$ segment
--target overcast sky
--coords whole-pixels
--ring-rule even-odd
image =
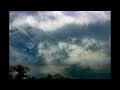
[[[81,66],[86,67],[88,66],[94,69],[100,66],[100,68],[101,68],[106,65],[110,65],[111,64],[110,51],[110,42],[111,34],[110,36],[111,28],[111,12],[109,11],[10,11],[9,14],[9,30],[14,30],[12,29],[17,28],[18,31],[24,35],[28,35],[28,33],[25,28],[28,26],[33,27],[32,31],[35,35],[34,39],[34,42],[28,42],[27,40],[25,44],[31,50],[35,48],[37,48],[37,53],[36,57],[40,56],[44,56],[46,58],[44,58],[48,66],[56,64],[56,62],[60,61],[63,63],[70,64],[78,64]],[[19,57],[19,58],[23,58],[24,55],[18,54],[20,52],[16,52]],[[13,47],[11,43],[12,50],[17,47]],[[9,37],[12,38],[14,37]],[[33,43],[36,42],[38,43]]]

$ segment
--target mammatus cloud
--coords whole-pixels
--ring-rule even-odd
[[[45,31],[45,32],[50,31],[52,31],[57,30],[57,29],[69,24],[77,24],[81,26],[82,25],[87,25],[91,23],[95,23],[98,22],[102,23],[105,22],[110,21],[110,16],[111,12],[109,11],[65,11],[67,12],[61,11],[39,11],[34,14],[30,14],[29,11],[25,12],[21,12],[23,11],[16,13],[18,12],[11,11],[10,14],[11,18],[12,17],[12,19],[10,23],[10,28],[14,27],[21,28],[25,26],[27,24],[31,26],[39,28]],[[22,13],[24,14],[19,14]],[[14,17],[11,16],[16,16]]]

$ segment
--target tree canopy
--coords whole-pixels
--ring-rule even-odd
[[[38,79],[36,77],[29,75],[27,75],[27,72],[30,71],[30,68],[20,65],[9,65],[9,78],[12,79]],[[41,79],[70,79],[70,78],[62,76],[63,75],[58,74],[54,74],[48,73],[46,77],[40,78]]]

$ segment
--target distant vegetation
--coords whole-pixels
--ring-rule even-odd
[[[12,79],[38,79],[36,77],[29,75],[27,75],[27,72],[30,71],[30,68],[20,65],[9,65],[9,78]],[[54,74],[54,75],[50,73],[48,73],[46,77],[40,78],[41,79],[70,79],[70,78],[62,76],[63,75],[58,74]]]

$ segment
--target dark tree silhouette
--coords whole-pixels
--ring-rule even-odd
[[[21,65],[10,65],[9,72],[9,76],[11,79],[15,79],[13,78],[17,79],[21,79],[28,76],[26,74],[30,69],[27,67],[25,67]]]
[[[27,72],[31,70],[27,67],[20,65],[10,65],[9,68],[9,78],[12,79],[38,79],[30,75],[27,75]],[[63,75],[58,74],[54,74],[48,73],[46,77],[42,78],[39,79],[70,79],[70,78],[62,76]]]
[[[63,75],[58,74],[54,74],[48,73],[47,77],[44,79],[70,79],[70,78],[62,76]]]

